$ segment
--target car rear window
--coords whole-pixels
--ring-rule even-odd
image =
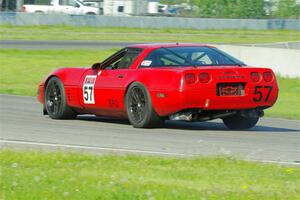
[[[221,51],[215,48],[208,47],[202,46],[204,47],[180,47],[164,48],[164,47],[154,50],[148,54],[140,66],[141,68],[150,67],[186,66],[210,66],[215,65],[213,66],[220,65],[245,65],[244,63]]]

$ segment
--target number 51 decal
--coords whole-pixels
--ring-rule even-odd
[[[95,104],[94,93],[94,87],[96,80],[96,76],[91,75],[87,75],[89,76],[86,76],[84,81],[83,88],[83,99],[85,104]]]
[[[263,100],[263,98],[265,102],[267,102],[269,98],[273,88],[273,86],[256,86],[254,92],[255,97],[253,99],[254,102],[259,102]],[[265,97],[264,96],[262,91],[264,90],[267,90],[267,93]]]

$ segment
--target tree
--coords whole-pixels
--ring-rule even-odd
[[[264,0],[192,0],[192,4],[193,4],[199,7],[198,16],[201,17],[208,17],[229,18],[260,18],[265,16],[264,4]]]
[[[266,16],[265,10],[264,8],[265,4],[264,0],[237,0],[237,8],[236,13],[239,17],[240,18],[262,18],[265,16]]]
[[[296,0],[279,0],[279,2],[277,4],[277,9],[274,14],[275,17],[284,18],[299,18],[300,14],[300,5],[298,4],[297,4]]]

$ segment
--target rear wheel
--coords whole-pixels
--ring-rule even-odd
[[[249,129],[255,126],[257,123],[259,119],[259,117],[247,117],[236,114],[237,115],[228,116],[230,117],[223,118],[223,121],[227,128],[231,129],[232,130],[240,130]]]
[[[141,83],[136,82],[132,84],[131,84],[126,94],[125,99],[126,110],[127,112],[128,118],[133,127],[138,128],[150,128],[159,127],[163,126],[164,122],[164,120],[160,117],[157,114],[153,109],[150,96],[147,90]]]
[[[76,113],[67,105],[65,92],[63,84],[61,80],[56,77],[52,77],[48,82],[45,88],[44,101],[45,107],[48,114],[51,118],[56,119],[71,119],[76,117]]]

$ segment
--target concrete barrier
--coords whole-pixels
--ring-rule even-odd
[[[251,66],[260,67],[269,67],[277,74],[284,77],[290,77],[294,78],[296,77],[300,77],[300,50],[294,49],[279,49],[275,48],[253,47],[238,46],[226,45],[214,45],[227,52],[237,58],[243,61],[247,64]]]
[[[300,19],[219,19],[189,18],[167,17],[150,17],[134,16],[128,17],[110,16],[72,15],[47,14],[23,13],[10,13],[0,12],[0,24],[23,25],[59,25],[82,26],[112,27],[127,27],[150,28],[173,28],[196,29],[243,29],[262,30],[279,29],[300,30]]]

